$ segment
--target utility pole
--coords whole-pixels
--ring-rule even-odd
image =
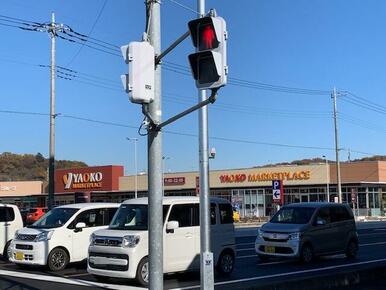
[[[324,155],[321,157],[325,158],[326,172],[326,188],[327,198],[327,202],[330,202],[329,185],[330,174],[329,169],[328,161],[327,156]]]
[[[338,133],[337,114],[337,100],[336,102],[337,96],[337,92],[335,86],[332,93],[333,103],[334,116],[335,136],[335,144],[336,160],[336,164],[337,184],[337,189],[339,201],[339,203],[342,203],[342,199],[341,180],[340,168],[339,153],[339,146]]]
[[[349,147],[348,152],[348,162],[351,162],[351,150]]]
[[[126,139],[129,141],[133,141],[134,143],[134,155],[135,173],[135,199],[139,198],[138,197],[137,190],[138,192],[138,178],[137,161],[137,146],[138,138],[131,138],[127,137]]]
[[[163,185],[162,174],[162,134],[160,129],[155,126],[150,126],[148,132],[148,185],[149,207],[149,275],[149,289],[154,290],[163,290],[163,194],[162,189]],[[160,1],[156,0],[146,0],[147,13],[149,24],[149,42],[154,48],[156,58],[161,52]],[[161,100],[161,67],[158,63],[155,68],[154,91],[154,101],[148,104],[148,114],[152,117],[154,124],[160,124],[162,119]]]
[[[200,214],[200,281],[201,289],[206,290],[214,289],[214,270],[213,253],[211,252],[210,235],[210,202],[209,197],[210,193],[209,182],[209,168],[208,123],[208,109],[206,105],[199,110],[199,178],[200,186],[199,184]],[[205,0],[197,0],[198,10],[200,17],[205,17]],[[201,102],[207,99],[206,90],[198,90],[198,101]],[[200,51],[198,47],[196,51]]]
[[[56,50],[56,40],[57,32],[62,32],[70,28],[62,24],[57,24],[55,21],[55,15],[52,11],[51,19],[51,23],[42,25],[35,29],[37,31],[44,32],[48,32],[51,38],[51,53],[50,76],[50,125],[49,148],[49,154],[48,177],[48,200],[47,205],[50,210],[54,206],[55,180],[55,118],[59,115],[55,113],[55,76],[56,66],[55,62]]]
[[[50,34],[51,40],[51,61],[50,74],[51,78],[50,93],[50,126],[49,149],[49,174],[48,182],[49,180],[48,191],[48,209],[52,209],[54,205],[55,181],[55,116],[55,73],[55,42],[56,32],[55,15],[52,11],[51,25],[48,30]]]

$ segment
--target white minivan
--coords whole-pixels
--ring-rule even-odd
[[[0,254],[4,257],[2,258],[8,259],[10,254],[9,247],[11,241],[14,236],[16,231],[23,228],[23,223],[21,215],[19,209],[16,205],[4,204],[0,204]]]
[[[10,261],[22,265],[47,265],[51,271],[58,271],[64,269],[68,263],[81,261],[86,259],[90,236],[93,232],[100,229],[107,228],[119,205],[118,203],[80,203],[78,204],[70,204],[57,207],[48,212],[35,223],[16,232],[15,236],[10,246],[10,250],[11,254]]]
[[[148,268],[148,198],[143,198],[126,200],[121,204],[108,229],[100,230],[91,235],[88,260],[88,272],[94,275],[100,281],[110,277],[136,279],[142,286],[147,286],[149,273]],[[199,197],[164,197],[163,204],[164,273],[168,273],[200,269],[200,238],[199,215]],[[218,198],[210,198],[211,208],[211,242],[214,259],[218,271],[224,274],[230,274],[233,270],[235,259],[235,241],[233,219],[233,212],[231,204],[226,200]]]

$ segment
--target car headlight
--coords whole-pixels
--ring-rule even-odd
[[[89,242],[90,245],[94,245],[96,237],[97,236],[93,233],[90,235]]]
[[[300,232],[297,232],[289,234],[289,240],[300,240],[301,234]]]
[[[12,239],[17,240],[18,234],[18,230],[17,230],[14,235],[14,238]]]
[[[34,241],[35,242],[46,241],[51,239],[53,232],[54,231],[44,231],[37,235]]]
[[[128,236],[124,236],[122,240],[122,247],[129,248],[133,248],[138,244],[140,240],[140,236],[136,235],[126,235]]]
[[[258,238],[262,239],[263,237],[264,231],[263,231],[260,229],[258,229]]]

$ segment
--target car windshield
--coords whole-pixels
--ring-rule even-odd
[[[132,204],[122,204],[117,211],[114,216],[109,226],[109,229],[116,230],[139,230],[143,231],[148,230],[148,205]],[[166,215],[168,213],[169,205],[163,205],[163,221],[165,221]]]
[[[53,209],[47,213],[37,221],[28,227],[33,228],[57,228],[62,226],[80,209],[70,208],[55,208]]]
[[[119,230],[148,230],[148,205],[126,204],[122,204],[119,208],[112,220],[109,226],[110,229]]]
[[[281,209],[274,215],[270,221],[272,223],[298,224],[307,224],[310,220],[316,208],[312,207],[286,207]]]

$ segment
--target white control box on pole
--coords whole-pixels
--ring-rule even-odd
[[[122,53],[126,63],[129,65],[129,72],[128,77],[123,76],[122,79],[125,90],[129,95],[130,102],[141,104],[150,103],[154,100],[154,78],[155,58],[154,47],[145,41],[141,42],[130,42],[129,45],[123,46],[121,48]]]

